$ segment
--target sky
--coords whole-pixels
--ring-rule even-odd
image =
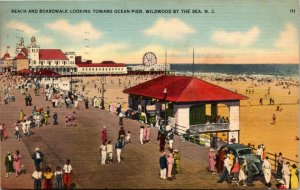
[[[142,63],[143,55],[147,52],[152,52],[156,54],[159,63],[165,63],[165,52],[167,52],[167,63],[192,63],[194,48],[195,63],[232,64],[253,63],[274,64],[278,63],[285,64],[299,64],[299,5],[297,0],[276,0],[272,1],[260,0],[255,1],[235,0],[197,0],[154,0],[150,1],[142,0],[114,0],[112,1],[50,1],[44,2],[22,1],[14,2],[0,1],[0,38],[1,56],[7,51],[9,45],[8,53],[13,54],[18,40],[23,36],[25,45],[29,45],[31,36],[35,36],[38,44],[43,49],[61,49],[65,52],[72,51],[86,59],[92,59],[95,64],[106,60],[112,60],[119,63]],[[44,11],[50,9],[58,9],[67,10],[67,13],[41,13],[40,9]],[[164,10],[164,13],[146,13],[146,10]],[[108,13],[93,12],[108,9]],[[30,14],[29,10],[38,11]],[[187,9],[191,12],[181,12]],[[204,13],[206,9],[210,13]]]

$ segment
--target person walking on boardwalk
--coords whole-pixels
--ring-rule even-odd
[[[209,167],[209,169],[212,175],[215,175],[215,169],[216,171],[215,167],[216,161],[216,156],[215,152],[213,148],[210,148],[208,155]]]
[[[20,174],[21,170],[21,160],[22,156],[21,156],[19,151],[17,150],[14,156],[13,157],[14,160],[13,163],[14,168],[16,176],[17,178]]]
[[[297,167],[294,163],[292,166],[291,173],[290,171],[291,175],[291,189],[298,189],[299,185],[299,180],[298,178],[299,172]]]
[[[20,131],[19,127],[17,123],[15,123],[15,135],[17,140],[20,141]]]
[[[242,181],[242,184],[240,185],[247,186],[246,183],[247,176],[246,175],[246,171],[248,170],[247,167],[247,163],[245,159],[243,158],[241,158],[239,162],[240,162],[240,167],[238,179],[237,185],[239,186]]]
[[[291,163],[287,162],[283,164],[282,172],[283,180],[287,189],[289,188],[290,184],[290,177],[291,173],[289,168],[290,164]]]
[[[159,149],[160,147],[159,151],[161,152],[165,150],[165,139],[166,137],[164,132],[162,132],[159,136],[160,143],[159,144]]]
[[[37,190],[41,190],[42,180],[42,172],[40,168],[38,167],[36,167],[36,170],[32,173],[32,177],[34,181],[34,189]]]
[[[159,160],[160,168],[160,178],[162,179],[166,179],[166,173],[168,164],[167,163],[166,152],[162,152],[162,153]]]
[[[89,109],[89,105],[88,98],[84,98],[85,108],[88,109]]]
[[[54,112],[52,118],[53,116],[53,125],[58,125],[58,116],[57,112]]]
[[[227,148],[226,147],[222,149],[218,152],[218,158],[217,156],[218,161],[217,168],[218,173],[221,173],[223,171],[224,161],[226,157],[226,152]]]
[[[282,172],[284,160],[282,156],[282,154],[283,153],[279,152],[279,156],[277,160],[277,166],[276,179],[280,180],[281,178],[282,180]]]
[[[55,181],[56,189],[61,190],[59,189],[63,189],[62,181],[63,177],[63,173],[60,166],[57,166],[56,169],[55,173],[54,171]]]
[[[113,147],[110,140],[109,142],[108,140],[107,149],[107,155],[108,163],[112,164],[110,163],[112,163],[113,155]]]
[[[167,176],[170,181],[172,180],[172,172],[174,161],[173,155],[174,154],[170,153],[167,159],[168,165],[168,175]]]
[[[119,164],[121,161],[121,152],[123,147],[123,143],[121,139],[122,138],[118,138],[117,142],[115,146],[117,156],[117,160]]]
[[[107,131],[106,126],[103,126],[103,128],[101,134],[101,141],[103,142],[107,141]]]
[[[143,141],[144,137],[144,126],[140,126],[140,134],[139,132],[140,142],[141,144],[145,144],[143,143],[144,139]]]
[[[47,167],[45,173],[43,174],[44,180],[45,178],[44,183],[44,188],[45,190],[49,190],[52,189],[52,179],[54,175],[53,172],[52,172],[50,167]]]
[[[70,163],[70,161],[71,160],[67,159],[65,165],[63,167],[63,179],[64,189],[70,189],[72,178],[72,174],[73,172],[72,167]]]
[[[180,166],[180,155],[178,150],[176,148],[174,151],[174,157],[175,171],[174,173],[177,174],[179,174]]]
[[[150,143],[150,133],[151,135],[150,125],[149,125],[144,129],[145,141],[146,143]]]
[[[271,189],[271,165],[269,161],[268,160],[268,155],[264,160],[262,166],[262,170],[264,174],[264,178],[266,183],[266,186],[269,188],[267,189]]]
[[[107,148],[106,141],[106,140],[102,142],[104,143],[100,146],[101,156],[101,164],[104,165],[105,165],[107,154]]]
[[[217,182],[217,183],[221,183],[225,180],[229,183],[231,183],[230,174],[230,173],[232,166],[230,164],[229,154],[227,154],[225,159],[224,162],[223,170],[219,179]]]
[[[34,154],[33,152],[32,158],[34,161],[35,166],[41,168],[42,163],[44,158],[44,154],[41,152],[39,148],[36,148]]]
[[[5,158],[5,162],[6,174],[6,178],[8,178],[10,174],[12,174],[14,171],[13,163],[14,161],[13,155],[12,157],[10,150],[8,153],[7,151],[7,154]]]

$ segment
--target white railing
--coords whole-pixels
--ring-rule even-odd
[[[190,126],[190,130],[197,132],[203,133],[202,132],[218,131],[222,131],[229,130],[229,125],[230,127],[229,123],[213,123],[211,124],[202,124],[192,125]]]

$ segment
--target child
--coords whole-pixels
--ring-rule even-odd
[[[111,141],[108,141],[107,147],[107,151],[108,163],[112,164],[113,154],[113,147],[111,143]]]
[[[130,139],[131,135],[130,131],[128,131],[126,137],[126,142],[125,140],[126,144],[130,143]]]
[[[55,178],[56,189],[63,189],[62,183],[63,171],[62,173],[61,168],[62,167],[58,166],[56,168],[55,174],[54,172]]]

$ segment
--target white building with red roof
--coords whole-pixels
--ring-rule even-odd
[[[41,69],[51,70],[57,72],[61,74],[68,74],[71,72],[76,72],[77,68],[75,64],[75,54],[74,52],[70,52],[64,53],[62,50],[58,49],[40,49],[40,47],[36,44],[36,40],[34,36],[31,39],[31,44],[26,48],[24,48],[24,45],[20,42],[17,48],[20,52],[23,52],[25,56],[26,55],[29,60],[29,69],[33,71],[43,70]]]
[[[12,71],[13,63],[13,59],[7,51],[2,57],[0,60],[0,72],[10,72]]]
[[[239,142],[240,126],[239,118],[240,110],[240,100],[245,100],[247,97],[210,83],[194,77],[184,76],[168,76],[164,75],[124,90],[123,92],[129,94],[128,102],[129,108],[136,110],[140,107],[142,108],[141,112],[150,113],[147,109],[147,105],[155,105],[155,109],[153,117],[157,116],[164,120],[169,120],[173,118],[174,123],[172,124],[178,134],[184,134],[188,130],[192,131],[197,134],[213,134],[217,136],[223,133],[227,133],[227,141],[230,142],[234,139],[237,144]],[[222,113],[218,109],[223,109]],[[226,118],[222,117],[228,117],[228,121]]]
[[[116,63],[112,61],[104,61],[100,63],[76,63],[77,67],[77,74],[80,75],[110,75],[127,74],[127,68],[125,64],[121,63]]]

